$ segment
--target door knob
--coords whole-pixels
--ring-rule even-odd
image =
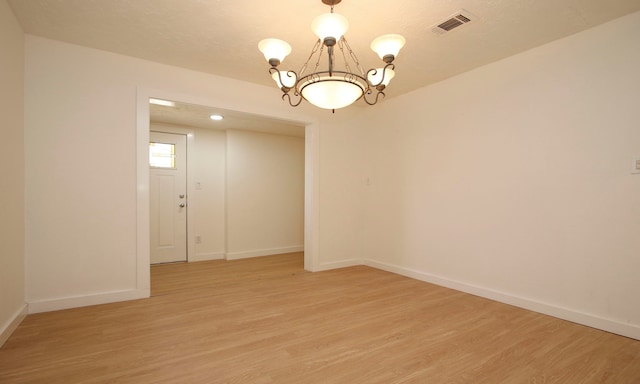
[[[185,204],[184,203],[180,203],[179,206],[181,208],[185,207]]]

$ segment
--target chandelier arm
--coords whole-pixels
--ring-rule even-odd
[[[302,102],[303,98],[298,92],[294,92],[294,95],[298,97],[300,97],[299,98],[296,103],[293,103],[291,99],[291,97],[289,93],[285,93],[282,95],[282,99],[285,100],[285,96],[291,107],[297,107]]]
[[[382,76],[380,81],[376,84],[372,84],[370,85],[376,88],[377,88],[383,84],[386,78],[387,74],[387,69],[394,70],[395,70],[395,65],[391,63],[388,63],[382,70]],[[378,71],[377,69],[370,69],[367,73],[366,79],[367,78],[368,79],[371,77],[368,75],[376,75]]]
[[[374,100],[373,101],[369,101],[369,100],[367,97],[368,94],[369,96],[372,92],[373,91],[369,89],[368,91],[364,93],[362,98],[363,98],[365,102],[369,105],[375,105],[378,101],[381,94],[383,98],[385,97],[385,93],[381,91],[379,91],[377,92]]]
[[[281,85],[281,89],[284,93],[288,93],[292,88],[293,87],[288,87],[284,85],[285,83],[282,76],[282,72],[278,70],[274,66],[269,69],[270,74],[272,74],[277,73],[278,77],[279,84]],[[289,70],[285,72],[288,78],[292,78],[295,80],[294,83],[294,88],[298,78],[298,74],[294,71]]]

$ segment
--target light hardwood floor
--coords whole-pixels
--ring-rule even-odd
[[[28,316],[0,351],[0,383],[190,383],[295,384],[504,383],[597,383],[640,384],[640,342],[510,306],[363,266],[316,273],[305,272],[302,268],[302,253],[252,259],[163,265],[152,267],[152,298],[148,299],[45,313]]]

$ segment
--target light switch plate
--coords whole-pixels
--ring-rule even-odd
[[[640,156],[638,156],[633,158],[632,169],[632,173],[636,174],[640,174]]]

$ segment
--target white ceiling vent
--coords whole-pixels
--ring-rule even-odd
[[[439,35],[442,35],[451,31],[457,28],[465,25],[476,18],[468,12],[464,10],[460,10],[431,28],[433,32]]]

